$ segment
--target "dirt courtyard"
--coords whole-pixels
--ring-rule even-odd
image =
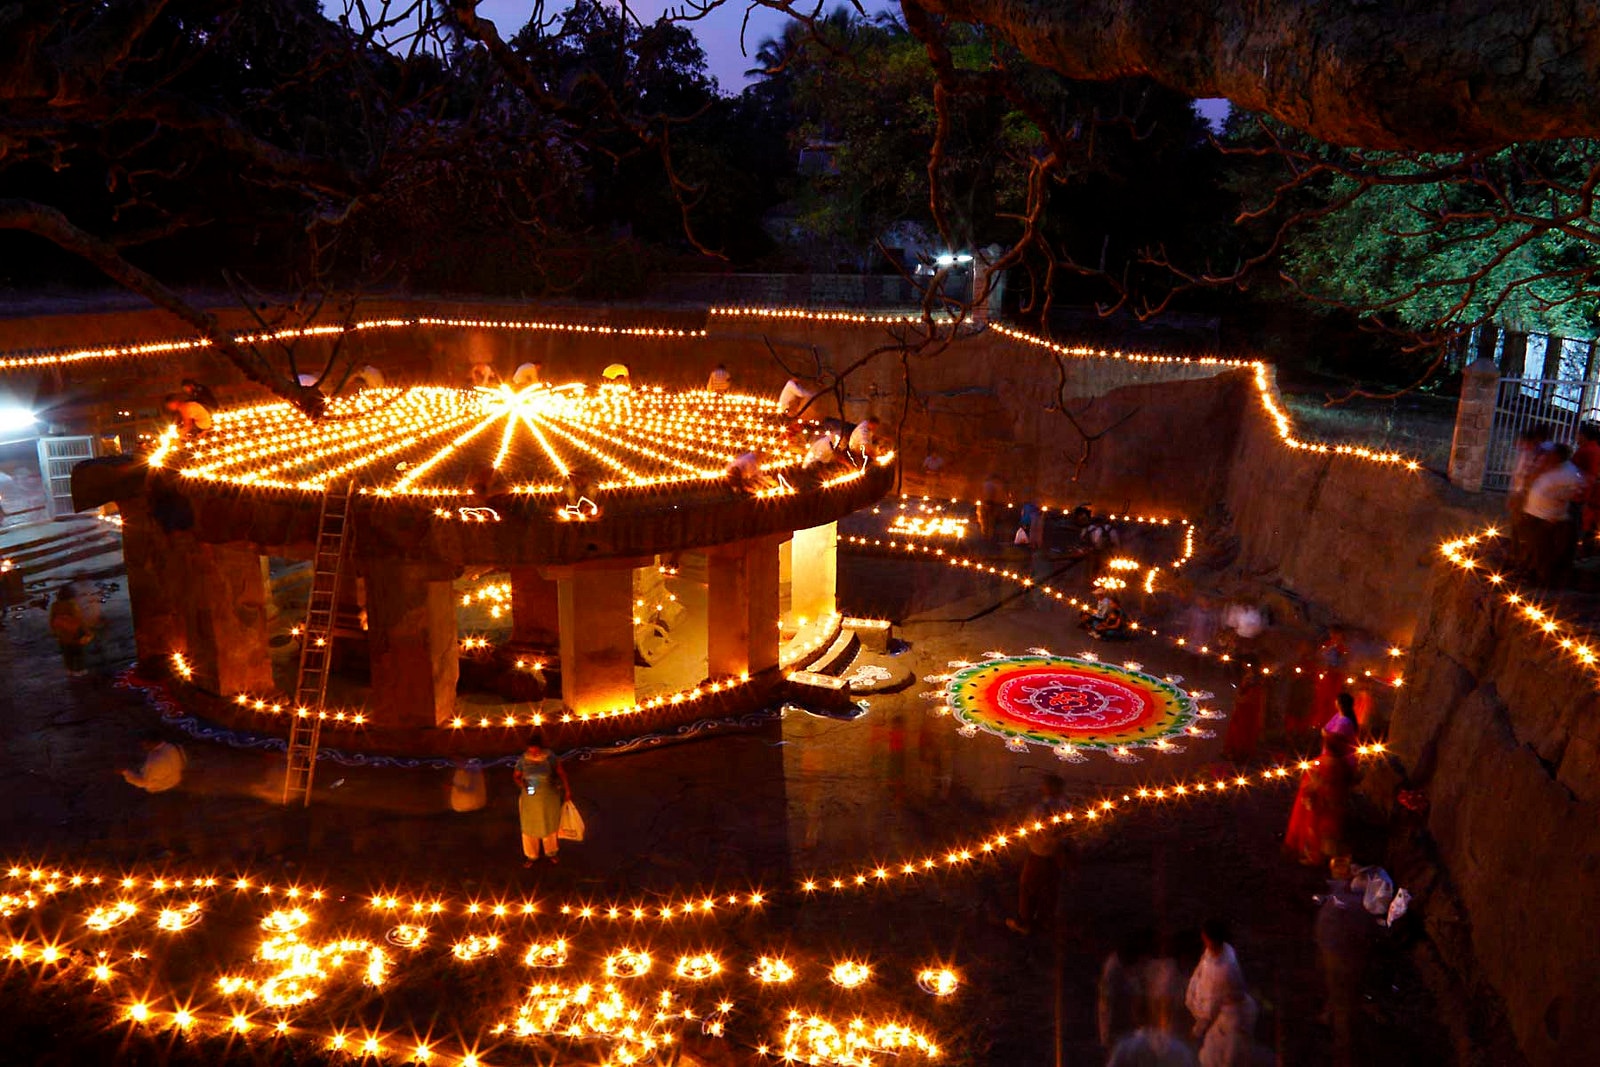
[[[894,1020],[938,1043],[938,1062],[1025,1066],[1104,1063],[1096,1032],[1096,981],[1105,954],[1132,929],[1149,926],[1185,947],[1204,918],[1228,918],[1246,977],[1263,1010],[1257,1032],[1264,1062],[1314,1066],[1331,1062],[1311,925],[1322,876],[1285,861],[1278,848],[1294,789],[1294,779],[1158,804],[1120,800],[1140,788],[1216,780],[1271,765],[1304,749],[1269,728],[1257,765],[1239,768],[1220,758],[1222,720],[1176,754],[1065,763],[1043,746],[1018,754],[987,733],[965,738],[919,694],[929,683],[870,699],[865,716],[845,722],[790,709],[755,728],[578,762],[568,769],[590,831],[553,865],[522,869],[510,772],[492,769],[483,811],[449,811],[447,770],[323,765],[309,811],[281,809],[282,755],[175,736],[191,759],[179,798],[144,796],[115,772],[137,761],[137,733],[160,722],[147,697],[112,681],[129,656],[125,596],[107,600],[107,649],[88,678],[67,678],[40,611],[15,616],[0,649],[8,682],[0,692],[0,858],[23,867],[0,891],[18,895],[33,865],[108,878],[102,887],[67,887],[0,920],[14,943],[80,952],[78,966],[53,969],[27,948],[6,967],[0,1063],[295,1063],[361,1057],[361,1042],[335,1049],[332,1035],[376,1034],[371,1062],[458,1062],[467,1047],[487,1065],[618,1062],[606,1041],[515,1041],[516,1012],[540,977],[521,962],[527,945],[569,938],[577,965],[644,946],[664,970],[682,956],[714,955],[725,972],[702,987],[687,979],[650,989],[698,1006],[655,1054],[659,1062],[770,1062],[793,1010],[838,1022]],[[991,650],[1076,652],[1089,646],[1070,612],[987,578],[928,563],[841,554],[841,609],[891,617],[919,678]],[[304,905],[322,930],[381,943],[409,915],[436,929],[425,948],[389,948],[389,975],[381,984],[330,986],[285,1017],[262,1010],[231,1032],[218,977],[249,971],[268,911]],[[1047,774],[1061,774],[1074,809],[1114,802],[1106,819],[1072,823],[1054,920],[1026,936],[1013,932],[1019,851],[976,847],[1026,814]],[[1357,1062],[1422,1065],[1455,1062],[1431,1001],[1401,946],[1382,944],[1364,984]],[[1179,675],[1222,713],[1231,709],[1234,675],[1226,666],[1146,635],[1116,649],[1155,675]],[[170,899],[195,901],[203,918],[179,933],[153,927],[154,878],[217,878]],[[85,914],[121,895],[140,902],[142,913],[109,933],[86,929]],[[745,973],[759,956],[783,956],[796,970],[793,983],[766,988]],[[934,964],[953,968],[962,984],[948,999],[920,993],[912,977]],[[451,953],[450,939],[492,932],[507,948],[471,963]],[[873,978],[854,991],[826,978],[837,961],[869,961]],[[1086,583],[1057,560],[1027,562],[1068,585]],[[116,978],[97,982],[88,972],[96,951],[115,962]],[[129,1003],[148,1003],[166,1025],[128,1020]],[[262,1033],[277,1017],[293,1018],[293,1036],[269,1041]],[[933,861],[924,874],[877,878],[873,872]],[[176,1026],[175,1011],[192,1009],[200,1023]],[[398,912],[369,904],[390,894],[401,900]],[[716,903],[697,916],[681,909],[699,899]],[[222,891],[245,877],[253,890]],[[925,1062],[910,1048],[896,1062]]]

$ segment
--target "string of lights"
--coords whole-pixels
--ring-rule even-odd
[[[1010,582],[1024,589],[1035,590],[1047,599],[1081,611],[1094,609],[1094,600],[1079,598],[1047,584],[1039,584],[1030,576],[1010,568],[951,553],[935,545],[906,541],[841,534],[839,543],[864,549],[881,550],[931,558],[952,567]],[[1185,638],[1168,636],[1167,641],[1193,655],[1212,658],[1221,663],[1232,663],[1236,668],[1268,676],[1275,674],[1273,665],[1237,657],[1231,652],[1204,644],[1196,646]],[[1364,680],[1399,687],[1404,683],[1400,673],[1386,674],[1384,670],[1369,667],[1346,676],[1346,684],[1355,685]],[[1176,568],[1193,554],[1192,526],[1188,526],[1185,535],[1184,555],[1172,564]],[[1135,620],[1129,623],[1130,630],[1160,637],[1160,630],[1143,626]],[[1296,666],[1278,669],[1279,673],[1304,674],[1307,668]],[[1392,662],[1403,655],[1403,649],[1392,647],[1387,651]],[[1326,672],[1317,672],[1316,677],[1323,677]]]
[[[1592,635],[1581,636],[1578,628],[1557,618],[1548,608],[1540,606],[1531,595],[1508,588],[1505,574],[1492,568],[1483,560],[1482,549],[1503,535],[1497,527],[1491,526],[1479,532],[1443,543],[1440,547],[1441,554],[1452,564],[1469,573],[1482,575],[1484,581],[1495,590],[1504,603],[1515,609],[1515,614],[1550,639],[1580,667],[1600,684],[1600,642],[1596,642]]]
[[[656,327],[628,327],[576,322],[426,317],[359,320],[348,325],[326,324],[259,332],[242,332],[231,335],[233,343],[246,346],[284,340],[337,336],[346,333],[412,328],[420,326],[583,334],[654,339],[692,338],[708,336],[706,330]],[[148,358],[214,347],[209,338],[188,338],[83,347],[34,350],[0,357],[0,372],[43,368],[89,362]]]

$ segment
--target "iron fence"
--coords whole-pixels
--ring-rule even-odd
[[[1579,423],[1600,418],[1600,380],[1581,380],[1546,378],[1501,378],[1491,428],[1484,489],[1503,490],[1509,489],[1518,436],[1528,427],[1541,424],[1548,428],[1554,440],[1575,445]]]

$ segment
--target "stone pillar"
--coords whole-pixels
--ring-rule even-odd
[[[188,653],[187,625],[182,604],[181,587],[168,573],[177,563],[175,538],[160,527],[151,515],[146,499],[118,501],[119,512],[123,520],[122,541],[137,655],[140,660],[161,661],[175,652]]]
[[[1490,434],[1498,393],[1500,373],[1493,361],[1480,356],[1464,369],[1447,474],[1452,485],[1475,492],[1482,490],[1487,464]]]
[[[771,537],[718,546],[707,551],[707,651],[708,673],[713,679],[746,674],[753,676],[777,666],[779,651],[779,538]]]
[[[512,642],[554,646],[559,639],[559,607],[558,582],[546,577],[535,567],[514,567],[509,569],[512,594]]]
[[[368,634],[374,722],[384,726],[423,728],[447,723],[454,714],[459,650],[455,601],[451,581],[434,568],[421,564],[372,560],[366,563]]]
[[[635,704],[633,601],[633,561],[612,561],[548,569],[545,574],[558,580],[560,663],[563,703],[570,711],[581,714],[606,711]]]
[[[224,695],[271,692],[275,687],[267,636],[267,584],[263,581],[259,555],[248,545],[199,543],[184,537],[194,547],[183,553],[181,570],[185,578],[183,604],[187,633],[187,655],[194,672],[193,681],[203,688]],[[168,568],[169,579],[181,568]]]
[[[270,621],[276,619],[279,614],[279,608],[276,602],[272,584],[272,578],[270,568],[270,559],[267,555],[259,557],[262,574],[262,578],[266,591],[266,619]]]
[[[813,620],[836,612],[837,536],[837,523],[794,531],[792,555],[791,614]]]

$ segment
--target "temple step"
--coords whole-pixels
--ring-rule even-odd
[[[860,647],[860,639],[854,631],[842,630],[832,643],[807,665],[806,669],[815,674],[833,676],[841,674],[854,659]]]

